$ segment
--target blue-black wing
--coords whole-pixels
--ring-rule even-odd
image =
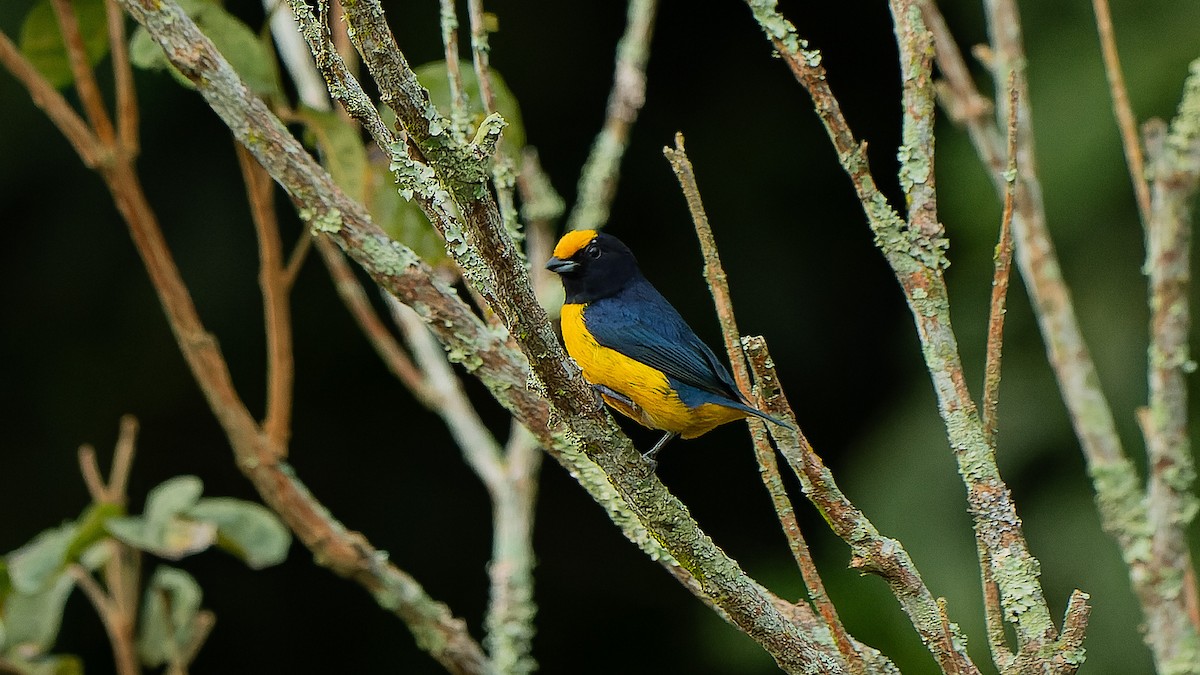
[[[615,296],[590,303],[584,313],[584,324],[599,344],[661,371],[672,379],[712,395],[737,408],[746,407],[746,401],[726,368],[661,294],[644,279],[637,279]]]

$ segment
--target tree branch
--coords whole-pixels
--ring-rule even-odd
[[[1188,600],[1197,596],[1189,549],[1188,529],[1200,505],[1194,492],[1196,476],[1188,427],[1187,375],[1197,369],[1189,354],[1192,222],[1191,215],[1200,178],[1200,58],[1192,63],[1176,117],[1171,122],[1162,150],[1153,160],[1147,260],[1150,282],[1151,330],[1149,353],[1149,406],[1142,425],[1150,468],[1146,500],[1148,521],[1152,535],[1147,569],[1154,585],[1142,592],[1143,604],[1148,604],[1146,636],[1162,672],[1183,672],[1184,663],[1200,673],[1200,627],[1189,619]]]
[[[630,130],[645,100],[646,78],[645,71],[649,56],[649,48],[657,7],[657,0],[629,0],[625,31],[617,46],[616,68],[603,127],[594,142],[578,183],[576,203],[567,220],[567,230],[597,229],[605,225],[609,216],[611,202],[616,191],[621,159],[627,146]]]
[[[792,504],[786,493],[765,425],[759,421],[748,418],[762,480],[769,494],[792,553],[800,570],[810,598],[824,621],[851,673],[865,673],[866,666],[827,595],[796,518]],[[683,134],[676,132],[675,147],[664,147],[663,151],[677,177],[691,213],[704,260],[704,275],[714,302],[722,331],[726,350],[739,389],[746,393],[753,389],[740,334],[736,323],[727,279],[701,198],[693,167],[686,153]]]

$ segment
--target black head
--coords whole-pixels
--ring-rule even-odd
[[[629,282],[642,277],[634,255],[621,241],[611,235],[590,230],[568,232],[559,242],[545,267],[561,276],[567,303],[573,304],[590,302],[614,295]]]

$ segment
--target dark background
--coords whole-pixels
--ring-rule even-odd
[[[766,335],[800,423],[847,493],[884,533],[902,540],[934,593],[946,597],[980,667],[989,668],[970,520],[907,309],[806,96],[771,50],[743,3],[663,0],[649,65],[647,102],[631,138],[609,228],[635,250],[647,275],[713,345],[719,339],[686,206],[660,149],[682,129],[724,259],[743,332]],[[134,413],[143,425],[131,488],[133,505],[163,479],[187,472],[203,477],[209,494],[254,498],[176,348],[137,255],[101,181],[89,171],[6,71],[0,74],[0,312],[0,552],[15,549],[43,529],[77,515],[88,499],[74,461],[79,443],[94,443],[107,463],[120,414]],[[418,407],[379,362],[336,299],[322,265],[310,258],[294,294],[297,370],[296,411],[291,457],[299,475],[340,521],[363,533],[482,635],[490,529],[488,498],[435,416]],[[1104,82],[1089,2],[1023,3],[1039,164],[1052,229],[1085,332],[1130,452],[1141,455],[1132,411],[1145,400],[1146,307],[1140,231]],[[538,615],[535,655],[546,673],[772,673],[771,659],[705,608],[626,540],[560,467],[548,461],[542,474],[535,536]],[[1058,616],[1075,586],[1093,594],[1086,673],[1138,673],[1152,668],[1137,629],[1140,620],[1115,543],[1101,532],[1079,451],[1051,375],[1022,283],[1013,280],[1000,418],[1000,467],[1016,497],[1052,610]],[[218,337],[244,399],[261,412],[264,352],[253,234],[228,132],[201,100],[160,73],[138,73],[143,139],[140,173],[204,321]],[[287,564],[256,573],[217,551],[178,563],[198,578],[219,620],[194,672],[440,672],[395,617],[379,609],[364,591],[315,565],[305,549],[295,545]],[[493,61],[521,102],[528,140],[568,202],[603,114],[626,9],[616,2],[492,2],[501,30],[492,36]],[[803,593],[740,425],[729,425],[695,441],[674,443],[664,452],[659,474],[721,546],[778,594],[794,598]],[[899,84],[890,17],[883,2],[785,3],[784,11],[825,58],[831,82],[886,194],[902,204],[894,177],[899,136]],[[951,239],[949,280],[957,334],[974,392],[980,390],[986,309],[1000,206],[963,133],[942,119],[938,147],[939,212]],[[1164,0],[1114,3],[1114,14],[1132,100],[1139,119],[1171,115],[1200,35],[1200,4]],[[889,654],[906,673],[936,669],[882,581],[847,570],[848,552],[803,502],[797,507],[829,588],[851,633]],[[414,64],[442,58],[435,1],[388,5],[401,47]],[[106,638],[90,607],[78,593],[69,604],[58,650],[83,654],[90,673],[112,672]],[[949,1],[943,9],[962,45],[987,39],[978,4]],[[14,37],[30,1],[0,3],[0,29]],[[497,434],[506,434],[506,418],[478,386],[471,390]],[[255,28],[257,3],[230,3]],[[284,237],[293,242],[301,227],[289,216]],[[638,444],[652,443],[652,432],[629,429]]]

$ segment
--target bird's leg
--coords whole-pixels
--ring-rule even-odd
[[[594,384],[593,387],[595,391],[602,395],[618,401],[628,406],[632,409],[637,409],[636,405],[632,399],[604,385]]]
[[[678,432],[666,432],[649,451],[642,455],[643,459],[655,466],[657,465],[656,456],[663,447],[671,440],[678,436]]]

